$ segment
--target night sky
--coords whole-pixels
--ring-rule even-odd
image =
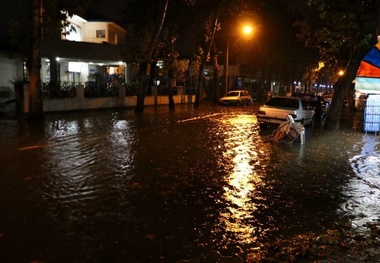
[[[127,0],[92,0],[92,4],[90,7],[90,12],[96,15],[105,17],[116,22],[121,20],[122,18],[122,11],[124,8],[126,1]]]
[[[127,1],[129,0],[92,0],[92,4],[90,8],[90,12],[96,15],[105,17],[115,21],[116,22],[122,20],[122,15],[123,17],[122,11],[125,7]],[[307,0],[285,0],[287,1],[289,6],[295,8],[302,10],[303,10],[308,7],[307,6]]]

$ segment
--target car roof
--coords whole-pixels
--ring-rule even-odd
[[[300,97],[285,96],[275,96],[271,98],[279,98],[292,99],[299,100],[300,99],[304,99]]]
[[[309,93],[292,93],[291,96],[294,97],[322,97],[320,96],[315,94]]]
[[[237,90],[230,90],[227,92],[235,92],[248,91],[248,90],[239,89]]]

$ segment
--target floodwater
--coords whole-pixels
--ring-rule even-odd
[[[146,108],[143,114],[136,114],[131,110],[113,110],[47,115],[44,124],[33,126],[14,120],[0,120],[0,262],[175,262],[194,259],[217,252],[226,257],[237,253],[248,261],[266,245],[277,240],[313,233],[317,235],[338,227],[343,217],[353,218],[352,228],[360,228],[365,222],[379,220],[380,180],[379,174],[380,159],[379,138],[345,126],[338,131],[323,131],[318,124],[306,129],[306,143],[279,144],[267,142],[271,131],[260,131],[254,114],[257,107],[222,107],[204,104],[196,111],[190,105],[178,105],[175,111],[169,111],[166,106]]]

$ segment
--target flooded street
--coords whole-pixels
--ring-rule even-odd
[[[339,227],[344,218],[352,218],[352,228],[360,229],[365,222],[377,222],[379,218],[380,190],[380,152],[378,136],[344,127],[336,131],[322,131],[319,124],[306,128],[306,143],[280,144],[267,142],[272,130],[260,131],[255,115],[257,107],[222,107],[205,104],[195,111],[191,105],[177,105],[175,111],[170,112],[167,106],[146,107],[143,114],[136,114],[130,109],[46,115],[45,123],[38,126],[32,126],[13,120],[0,120],[0,262],[175,262],[194,259],[217,252],[226,257],[238,254],[247,262],[255,262],[255,256],[265,246],[274,242],[312,233],[318,235]]]

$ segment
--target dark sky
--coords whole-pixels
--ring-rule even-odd
[[[307,7],[307,0],[288,0],[288,5],[298,9],[302,10]]]
[[[124,8],[126,1],[124,0],[92,0],[92,4],[90,7],[90,12],[95,14],[96,15],[103,16],[112,20],[116,22],[121,20],[122,15],[122,11]]]
[[[92,0],[92,4],[90,8],[90,12],[96,14],[94,15],[103,16],[112,20],[116,21],[114,22],[120,21],[123,15],[122,12],[125,6],[125,3],[129,1],[126,0]],[[307,7],[307,0],[287,0],[288,3],[290,7],[296,8],[302,11],[306,9]]]

